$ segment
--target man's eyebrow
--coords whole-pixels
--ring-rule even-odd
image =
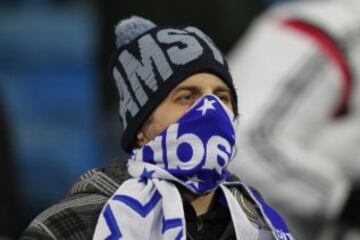
[[[214,91],[214,92],[218,92],[216,93],[221,92],[225,92],[231,94],[231,90],[226,86],[218,86],[220,87],[216,87]]]
[[[190,91],[194,93],[197,93],[201,91],[201,88],[197,87],[199,86],[194,86],[190,85],[188,86],[179,86],[172,91],[171,95],[177,94],[178,92],[183,91]],[[219,86],[215,88],[213,92],[216,93],[227,93],[231,95],[231,90],[226,86]]]
[[[173,94],[177,93],[177,92],[185,90],[194,92],[198,92],[199,91],[199,87],[195,86],[180,86],[178,87],[173,90]]]

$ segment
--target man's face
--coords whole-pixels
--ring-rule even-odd
[[[187,110],[195,103],[195,101],[205,94],[215,94],[227,106],[232,110],[232,99],[230,90],[222,80],[213,74],[205,73],[198,73],[187,78],[174,88],[157,108],[153,112],[137,135],[137,144],[140,148],[158,135],[165,129],[182,117]]]

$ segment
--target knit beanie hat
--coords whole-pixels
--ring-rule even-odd
[[[119,92],[120,100],[119,110],[121,122],[124,130],[121,144],[125,151],[130,152],[136,145],[136,137],[137,133],[152,112],[177,85],[188,77],[194,74],[204,72],[210,73],[220,77],[229,88],[232,94],[234,111],[237,111],[237,97],[227,63],[222,53],[214,44],[208,36],[198,29],[192,26],[184,27],[160,27],[148,20],[134,16],[119,22],[115,29],[117,50],[114,55],[110,64],[110,75],[115,81]]]

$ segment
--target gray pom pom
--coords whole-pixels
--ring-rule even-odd
[[[143,33],[157,26],[152,22],[146,19],[136,16],[132,16],[132,17],[120,21],[115,28],[116,40],[116,44],[118,48],[130,42],[137,37]]]

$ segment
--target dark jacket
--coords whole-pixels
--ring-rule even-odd
[[[23,240],[61,239],[74,240],[92,239],[93,235],[99,216],[104,205],[115,192],[122,183],[130,177],[127,172],[125,162],[118,161],[106,168],[99,170],[91,170],[84,174],[80,178],[72,187],[66,198],[62,201],[49,208],[35,218],[23,234],[21,238]],[[253,202],[237,188],[230,189],[238,200],[250,220],[265,232],[270,231],[270,229],[267,225]],[[234,239],[234,230],[231,222],[222,235],[220,239],[225,240]]]

